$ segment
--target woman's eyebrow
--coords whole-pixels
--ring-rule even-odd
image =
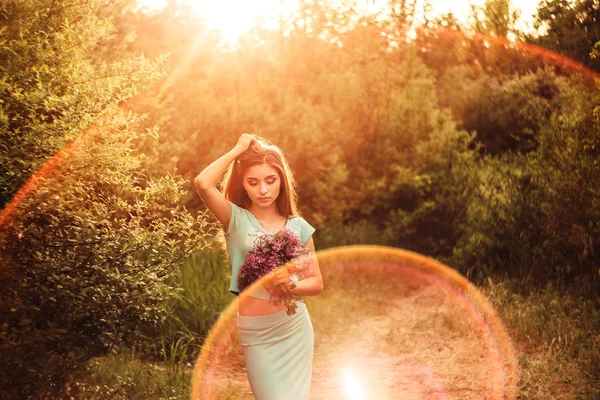
[[[276,178],[277,178],[277,175],[270,175],[266,177],[263,179]],[[252,177],[247,177],[247,180],[258,180],[258,178]]]

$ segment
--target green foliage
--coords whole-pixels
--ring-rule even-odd
[[[482,6],[471,5],[471,9],[472,28],[474,31],[500,37],[505,37],[511,32],[515,30],[515,25],[519,17],[519,11],[511,9],[511,0],[486,0]]]
[[[317,223],[338,218],[356,218],[358,214],[368,215],[376,209],[380,200],[385,199],[414,174],[434,162],[440,153],[459,137],[449,111],[440,109],[437,101],[433,76],[417,57],[408,52],[397,66],[373,63],[373,74],[367,79],[359,75],[357,81],[375,93],[374,98],[364,106],[372,112],[358,114],[349,107],[348,112],[362,130],[358,130],[356,125],[340,137],[338,144],[344,151],[336,162],[308,182],[301,183],[304,208]],[[374,90],[374,83],[388,89]],[[363,103],[365,95],[356,100]]]
[[[318,230],[315,235],[315,245],[319,250],[343,246],[360,245],[370,244],[375,245],[388,245],[384,232],[375,223],[368,220],[358,220],[360,221],[342,223],[338,221],[334,221],[324,225],[322,229]]]
[[[38,192],[22,202],[2,231],[2,340],[1,349],[3,368],[1,378],[2,386],[15,388],[16,393],[30,394],[41,388],[50,391],[60,387],[66,376],[92,357],[104,354],[117,346],[139,344],[140,339],[135,333],[143,327],[158,327],[168,316],[166,304],[175,291],[171,279],[189,253],[205,244],[203,235],[204,221],[193,218],[179,201],[184,192],[181,178],[170,176],[148,179],[143,174],[144,157],[133,152],[130,145],[140,124],[134,114],[114,111],[114,116],[101,125],[73,149],[67,162],[60,164],[45,177]]]
[[[596,42],[590,53],[590,57],[593,59],[595,59],[599,57],[600,55],[600,41],[599,41],[597,42]]]
[[[106,5],[104,0],[94,0],[76,3],[66,0],[10,0],[0,3],[0,205],[4,205],[32,174],[51,156],[90,125],[108,105],[130,98],[141,87],[161,76],[159,62],[150,61],[142,56],[118,59],[109,62],[94,60],[94,53],[99,43],[109,39],[114,28],[109,17],[99,18],[97,14],[98,8]]]
[[[568,99],[563,113],[555,112],[539,132],[537,150],[525,155],[518,154],[497,159],[486,158],[479,168],[479,186],[474,188],[474,195],[469,207],[465,233],[455,251],[455,264],[472,266],[482,273],[491,268],[539,281],[554,279],[561,284],[571,282],[577,276],[589,276],[588,289],[598,285],[597,271],[600,260],[596,251],[600,221],[599,207],[600,195],[596,182],[600,181],[600,166],[598,162],[599,120],[593,113],[593,107],[598,101],[598,94],[586,90],[581,82],[572,79],[565,95]]]
[[[419,50],[419,56],[425,64],[439,75],[443,75],[455,68],[462,70],[484,71],[491,77],[498,75],[520,75],[543,68],[550,65],[567,73],[573,72],[564,67],[562,60],[550,59],[547,54],[533,51],[520,43],[526,35],[515,28],[516,11],[511,10],[505,0],[487,2],[482,6],[472,5],[472,14],[469,22],[458,22],[452,13],[436,18],[424,26],[416,28],[416,37],[414,41],[414,47]],[[463,93],[469,97],[472,97],[467,89],[458,88],[461,92],[452,92],[458,101],[462,100],[458,93]],[[515,36],[515,42],[509,41],[506,37],[509,33]],[[460,81],[451,83],[464,83]]]
[[[465,108],[463,112],[463,123],[465,129],[477,132],[476,140],[481,144],[484,151],[490,154],[498,154],[514,151],[526,152],[535,149],[537,145],[539,131],[547,122],[551,114],[555,112],[560,113],[569,106],[561,96],[561,91],[566,85],[565,81],[548,70],[543,70],[512,78],[489,78],[482,82],[480,87],[477,91],[478,95]]]
[[[477,100],[483,98],[482,93],[485,87],[488,76],[481,67],[461,64],[454,66],[450,66],[442,70],[439,75],[436,84],[436,89],[439,101],[442,106],[450,109],[454,118],[458,125],[462,127],[467,112],[472,112]]]
[[[163,358],[166,368],[166,387],[167,393],[176,393],[178,388],[183,387],[189,382],[189,377],[186,370],[186,364],[191,366],[191,363],[184,363],[187,359],[187,353],[191,340],[182,337],[174,342],[168,342],[163,338],[161,341]]]
[[[229,280],[225,273],[229,268],[222,252],[212,248],[210,248],[202,252],[193,253],[185,262],[180,269],[179,273],[176,277],[175,285],[182,288],[179,293],[171,299],[171,308],[170,315],[179,319],[181,325],[200,336],[205,337],[222,311],[234,299],[234,295],[228,292]]]
[[[118,349],[105,357],[93,358],[88,364],[83,372],[74,374],[66,384],[63,393],[76,399],[104,399],[109,392],[114,399],[146,398],[169,399],[181,399],[189,397],[189,390],[191,367],[200,353],[204,340],[215,321],[234,298],[228,291],[228,280],[225,273],[226,269],[224,255],[213,247],[208,248],[191,254],[180,266],[178,272],[171,277],[169,284],[174,287],[166,305],[165,317],[158,327],[151,329],[147,325],[138,327],[136,335],[144,339],[135,352],[130,354]]]
[[[61,1],[25,0],[0,4],[0,133],[0,201],[5,202],[44,161],[108,110],[159,76],[162,63],[135,56],[141,53],[154,56],[170,51],[169,76],[152,95],[136,101],[135,107],[149,114],[147,119],[116,113],[95,127],[64,163],[42,179],[39,192],[25,199],[2,232],[3,257],[0,356],[3,363],[2,386],[18,388],[1,396],[56,396],[68,375],[91,359],[122,346],[137,346],[138,357],[165,363],[163,371],[124,359],[102,359],[77,389],[71,379],[66,387],[74,398],[176,397],[183,392],[184,364],[194,358],[213,322],[231,299],[221,252],[201,250],[214,227],[188,180],[233,145],[241,132],[251,131],[269,138],[283,149],[298,180],[301,211],[317,229],[316,248],[365,243],[399,246],[439,258],[479,281],[492,271],[522,278],[529,286],[549,281],[582,286],[588,299],[598,283],[600,210],[598,155],[600,123],[598,88],[576,78],[560,77],[558,67],[538,68],[548,62],[513,46],[463,35],[455,20],[447,19],[454,32],[419,28],[412,17],[416,4],[394,1],[393,25],[368,17],[354,19],[354,10],[339,14],[324,2],[302,2],[300,13],[311,21],[288,16],[280,33],[258,28],[244,36],[238,49],[218,48],[218,39],[190,13],[172,7],[150,15],[113,10],[100,0],[78,4]],[[581,360],[589,374],[598,370],[584,355],[592,336],[569,334],[547,321],[565,319],[571,313],[595,319],[588,301],[583,309],[553,304],[550,293],[539,305],[522,310],[533,299],[507,296],[506,304],[518,304],[527,321],[515,319],[525,332],[552,338],[568,337],[573,346],[559,349]],[[537,43],[569,38],[578,44],[587,33],[575,30],[560,13],[539,14],[550,22],[550,30]],[[503,37],[510,26],[504,1],[492,1],[481,30]],[[417,27],[417,37],[408,43],[397,28]],[[541,10],[566,9],[566,2],[542,2]],[[591,12],[574,22],[585,27]]]
[[[591,57],[590,54],[600,35],[600,3],[596,0],[544,0],[539,3],[535,27],[543,27],[546,32],[538,37],[531,37],[527,40],[543,47],[557,52],[600,73],[600,59]]]
[[[66,383],[62,398],[68,398],[76,400],[103,400],[109,398],[115,400],[146,399],[168,400],[185,399],[189,397],[191,377],[191,364],[147,363],[139,361],[140,355],[135,352],[123,349],[113,354],[91,360],[86,367]]]
[[[388,211],[383,211],[377,219],[384,222],[386,236],[390,245],[408,249],[444,260],[451,254],[463,234],[467,206],[476,180],[475,167],[477,163],[477,154],[466,149],[473,136],[464,134],[459,140],[449,145],[445,152],[430,167],[413,177],[390,196],[390,201],[386,204]]]
[[[458,240],[462,237],[466,214],[466,210],[473,188],[477,182],[475,171],[478,155],[467,148],[473,136],[462,132],[452,140],[444,143],[444,150],[440,152],[430,165],[416,173],[410,175],[391,192],[378,194],[357,212],[343,222],[336,220],[330,221],[317,230],[316,244],[319,249],[338,246],[358,244],[373,244],[393,246],[411,250],[434,256],[442,259],[451,255]]]

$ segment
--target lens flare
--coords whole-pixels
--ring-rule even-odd
[[[318,258],[326,288],[320,296],[305,298],[315,331],[315,350],[310,398],[345,398],[352,399],[375,398],[428,398],[451,399],[469,394],[492,399],[515,399],[517,395],[518,367],[512,344],[503,324],[490,304],[478,290],[455,270],[432,259],[412,252],[381,246],[349,246],[318,252]],[[191,399],[215,399],[230,391],[250,396],[251,390],[246,378],[243,358],[236,333],[237,302],[233,302],[223,313],[208,336],[194,369]]]
[[[363,400],[364,398],[365,392],[358,379],[355,373],[345,370],[342,374],[344,381],[344,390],[346,395],[349,400]]]

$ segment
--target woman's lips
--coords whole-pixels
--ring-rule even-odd
[[[262,201],[266,201],[270,200],[270,197],[265,197],[267,198],[260,198],[257,200]]]

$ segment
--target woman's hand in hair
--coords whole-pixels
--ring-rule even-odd
[[[237,148],[242,151],[242,152],[247,150],[256,139],[253,135],[247,133],[243,133],[240,137],[237,142],[236,147]]]

